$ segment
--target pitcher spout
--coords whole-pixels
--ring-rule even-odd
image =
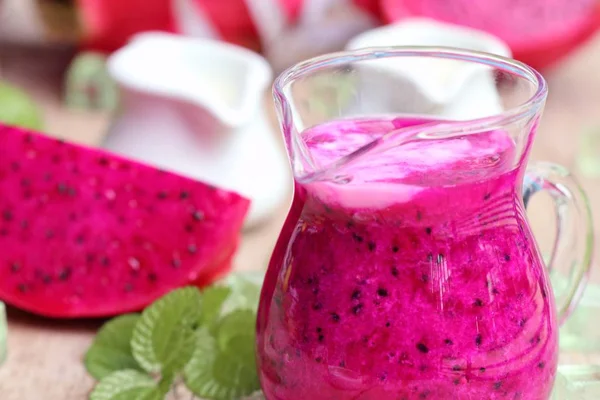
[[[163,98],[174,99],[189,103],[202,109],[228,128],[238,128],[250,121],[261,106],[264,91],[272,78],[272,71],[268,63],[262,56],[241,47],[209,39],[194,38],[162,32],[146,32],[136,35],[127,45],[112,56],[108,66],[111,74],[122,87]]]

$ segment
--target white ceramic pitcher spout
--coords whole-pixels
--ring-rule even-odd
[[[114,122],[104,144],[107,149],[220,187],[235,191],[250,199],[252,203],[246,226],[254,225],[272,214],[285,199],[290,177],[286,156],[268,119],[264,99],[266,90],[272,79],[272,70],[264,58],[250,50],[210,39],[192,38],[167,33],[147,32],[135,36],[129,44],[111,56],[108,62],[109,72],[122,89],[123,111]]]
[[[260,105],[266,88],[272,79],[271,68],[265,59],[254,52],[211,39],[190,38],[178,35],[158,32],[147,32],[135,36],[126,47],[119,51],[110,59],[109,68],[112,76],[126,88],[192,103],[204,109],[226,126],[237,128],[247,123]]]

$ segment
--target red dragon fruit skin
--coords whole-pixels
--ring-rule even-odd
[[[171,0],[76,0],[80,19],[83,25],[83,45],[85,49],[105,52],[109,53],[116,50],[127,43],[130,37],[140,32],[150,30],[157,30],[171,32],[175,32],[173,17],[171,11]]]
[[[97,150],[50,138],[30,131],[0,125],[0,299],[14,306],[39,315],[58,318],[103,317],[138,310],[170,290],[191,283],[206,285],[228,271],[239,240],[239,235],[250,202],[234,193]]]
[[[494,1],[480,0],[381,0],[382,12],[386,21],[391,22],[410,17],[428,17],[445,22],[454,23],[486,31],[497,36],[509,45],[515,58],[537,69],[543,69],[559,61],[585,42],[600,28],[600,3],[595,0],[577,0],[573,1],[557,0],[518,0],[514,1],[500,0]]]
[[[151,30],[180,33],[180,24],[174,12],[174,0],[77,0],[80,15],[84,28],[84,39],[83,48],[110,53],[125,45],[130,38],[140,32]],[[244,0],[186,0],[206,17],[218,35],[222,40],[236,44],[253,48],[259,48],[258,41],[258,32]],[[303,0],[278,0],[282,11],[291,23],[295,22],[299,14]]]

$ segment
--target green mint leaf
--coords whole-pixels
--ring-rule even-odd
[[[231,294],[223,304],[221,315],[225,315],[237,309],[250,309],[256,311],[258,307],[262,284],[264,277],[264,273],[260,272],[237,272],[229,275],[224,279],[223,284],[231,289]]]
[[[255,334],[256,324],[256,314],[252,310],[244,309],[233,311],[233,312],[227,315],[220,320],[216,331],[217,344],[221,350],[229,348],[230,342],[240,334],[244,335]]]
[[[255,344],[255,338],[254,331],[240,334],[231,339],[228,348],[220,350],[215,340],[205,328],[199,331],[198,344],[192,358],[183,371],[186,385],[194,394],[200,397],[216,400],[232,400],[252,394],[260,388],[256,368],[254,348]]]
[[[227,287],[214,285],[207,288],[202,291],[202,300],[200,321],[203,326],[212,326],[219,318],[221,314],[221,310],[224,303],[231,294],[231,289]]]
[[[140,314],[126,314],[113,319],[102,326],[90,348],[86,353],[84,362],[88,373],[98,380],[100,380],[114,372],[121,370],[142,370],[132,354],[131,343],[132,334],[135,326],[140,318]]]
[[[6,308],[4,303],[0,301],[0,365],[3,364],[6,359],[7,353],[7,342],[8,330],[7,323]]]
[[[145,309],[134,329],[131,344],[134,358],[146,371],[154,373],[160,372],[164,376],[174,375],[184,367],[191,357],[196,345],[196,332],[200,318],[201,302],[201,294],[197,287],[185,287],[171,292],[161,298]]]
[[[158,385],[157,390],[157,391],[161,396],[161,400],[170,392],[173,386],[174,381],[174,377],[173,375],[169,375],[162,378]]]
[[[41,130],[43,124],[40,109],[28,95],[27,93],[13,86],[0,82],[0,121],[8,125],[13,125],[36,130]]]
[[[99,384],[94,389],[90,395],[89,400],[163,400],[165,395],[161,396],[156,383],[151,377],[137,370],[124,370],[115,372],[101,380]]]

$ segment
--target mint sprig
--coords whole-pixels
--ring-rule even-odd
[[[134,359],[148,372],[169,375],[179,372],[188,362],[195,348],[196,340],[195,331],[198,327],[200,318],[201,296],[199,290],[195,287],[186,287],[169,293],[148,307],[142,314],[134,329],[131,343]]]
[[[255,333],[256,315],[252,310],[246,309],[244,310],[237,310],[223,317],[219,322],[216,332],[216,336],[218,347],[224,350],[229,348],[233,340],[237,338],[240,334],[244,335],[253,334]]]
[[[119,370],[142,370],[133,356],[131,348],[131,340],[134,327],[140,318],[140,314],[126,314],[113,319],[105,324],[98,333],[92,345],[85,355],[84,363],[90,375],[99,380]]]
[[[221,400],[233,400],[256,393],[259,387],[254,354],[256,312],[260,291],[261,280],[251,275],[245,274],[240,276],[236,274],[202,291],[195,287],[186,287],[172,291],[156,301],[141,313],[124,315],[111,320],[102,327],[85,357],[85,364],[89,373],[100,381],[90,396],[90,400],[163,400],[171,390],[174,382],[181,381],[196,395],[204,399]]]
[[[202,292],[202,300],[200,322],[205,326],[209,328],[214,326],[221,316],[221,312],[223,305],[232,292],[230,288],[223,286],[213,286],[206,289]]]
[[[228,347],[220,349],[215,339],[207,331],[203,331],[202,337],[190,362],[184,370],[184,374],[186,386],[195,394],[203,398],[225,400],[233,400],[251,394],[259,388],[258,379],[255,364],[254,348],[255,338],[253,333],[238,334],[235,339],[230,342]]]
[[[94,389],[90,395],[89,400],[163,400],[164,394],[160,393],[158,385],[151,377],[137,370],[120,370],[104,378]]]

